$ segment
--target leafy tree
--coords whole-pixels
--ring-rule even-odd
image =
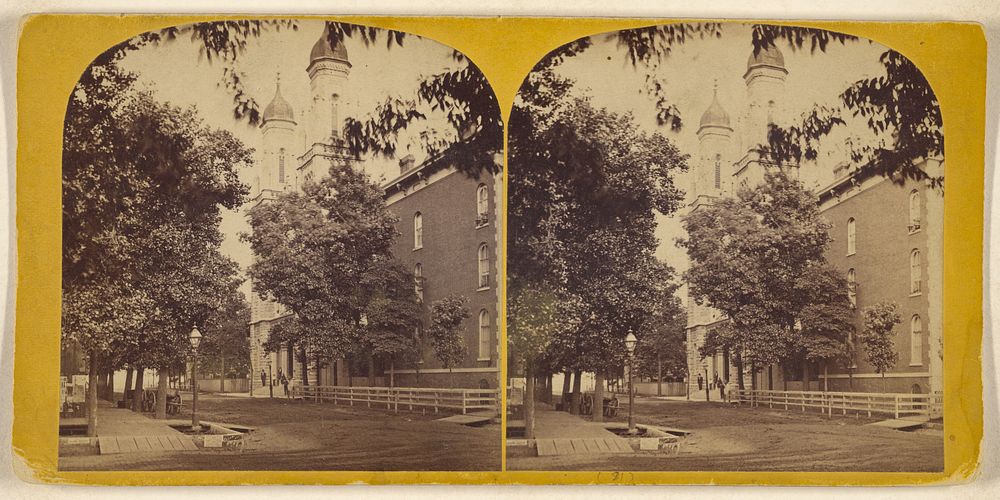
[[[221,307],[213,310],[200,328],[204,337],[199,348],[199,367],[202,372],[217,374],[223,381],[227,378],[243,378],[249,375],[250,348],[247,327],[250,321],[250,308],[244,296],[236,290],[224,297]],[[225,385],[219,388],[225,393]]]
[[[523,85],[512,113],[510,132],[510,184],[508,274],[512,297],[524,290],[571,299],[573,305],[560,311],[573,330],[561,329],[550,340],[523,340],[523,345],[547,344],[543,354],[528,350],[524,363],[549,370],[596,371],[600,387],[605,374],[624,362],[624,337],[629,330],[637,331],[644,325],[659,296],[659,288],[670,281],[673,271],[656,261],[652,253],[656,247],[654,210],[668,214],[676,210],[683,195],[673,182],[674,173],[686,168],[686,158],[663,135],[640,132],[630,115],[619,115],[594,107],[574,89],[574,82],[543,69],[530,74]],[[509,309],[512,317],[523,314],[516,309],[536,302],[536,296],[530,301],[512,301]]]
[[[110,62],[90,68],[70,97],[64,128],[63,172],[63,342],[76,344],[88,353],[90,379],[88,431],[92,434],[96,427],[96,372],[144,361],[137,358],[157,352],[174,356],[170,331],[147,332],[163,318],[170,319],[171,306],[159,303],[165,294],[184,295],[175,285],[209,277],[192,276],[199,271],[182,266],[184,259],[212,258],[212,247],[184,247],[184,237],[195,228],[209,240],[218,234],[218,207],[235,208],[245,197],[247,188],[238,182],[237,169],[250,160],[251,153],[228,132],[206,128],[193,108],[185,110],[157,102],[151,92],[134,89],[134,77]],[[179,269],[178,273],[164,274],[167,268]],[[188,295],[188,304],[200,298]],[[214,282],[215,288],[223,288],[224,283]]]
[[[882,375],[884,387],[885,372],[894,367],[898,360],[898,354],[894,347],[894,327],[902,322],[898,309],[898,305],[892,302],[880,302],[865,308],[862,312],[862,316],[864,328],[860,337],[868,363],[872,365],[876,372]]]
[[[470,316],[465,297],[458,295],[450,295],[431,303],[431,325],[426,331],[436,356],[445,368],[449,368],[461,362],[465,355],[466,351],[462,335],[462,323]]]
[[[658,395],[662,392],[659,385],[664,374],[679,378],[687,375],[686,335],[687,315],[679,299],[671,289],[669,294],[661,299],[647,324],[637,336],[638,342],[635,352],[637,374],[658,379]]]
[[[687,236],[677,243],[687,250],[692,266],[683,274],[689,285],[689,293],[696,303],[710,305],[725,314],[732,323],[731,327],[710,333],[702,350],[703,357],[720,348],[728,350],[735,358],[741,373],[744,363],[756,368],[779,362],[786,358],[798,338],[794,328],[803,320],[803,310],[809,306],[809,330],[803,338],[813,340],[821,333],[829,333],[827,324],[820,320],[818,305],[831,298],[810,287],[810,279],[825,278],[824,285],[830,286],[831,274],[817,273],[816,266],[825,266],[823,254],[829,241],[828,224],[820,218],[815,196],[781,170],[766,173],[764,183],[754,189],[741,189],[736,197],[725,198],[710,206],[696,210],[682,219]],[[818,348],[811,355],[820,355]],[[742,375],[738,379],[742,389]]]
[[[798,281],[796,288],[802,300],[802,305],[798,318],[797,336],[794,340],[795,353],[805,361],[804,366],[808,366],[808,362],[820,362],[825,370],[830,363],[841,363],[846,366],[850,366],[851,356],[851,348],[848,341],[855,329],[853,320],[855,315],[848,294],[848,283],[841,273],[827,264],[815,264],[806,268],[805,273]],[[810,377],[805,376],[804,380],[808,387]]]
[[[399,337],[413,310],[412,278],[391,261],[391,246],[396,234],[396,218],[385,206],[380,189],[364,172],[349,165],[334,165],[328,175],[317,182],[306,182],[301,192],[285,192],[270,203],[259,205],[248,211],[252,232],[241,235],[250,245],[256,260],[247,271],[261,298],[277,301],[293,313],[272,330],[265,348],[274,351],[283,343],[295,344],[309,356],[322,362],[322,357],[360,352],[384,354],[401,350]],[[392,314],[384,309],[388,306],[407,306]],[[412,331],[415,320],[405,330]],[[376,338],[366,333],[379,333]]]
[[[370,294],[365,311],[364,333],[360,343],[365,354],[388,359],[393,374],[395,360],[413,358],[418,352],[418,346],[413,335],[414,325],[418,324],[421,308],[417,301],[413,285],[414,277],[397,262],[389,259],[383,259],[377,262],[363,278],[362,289]],[[394,380],[390,380],[390,385],[394,385]]]

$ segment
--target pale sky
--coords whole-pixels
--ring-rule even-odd
[[[576,80],[578,88],[586,89],[593,105],[620,113],[631,112],[640,128],[650,132],[658,131],[674,141],[680,150],[692,156],[689,165],[693,171],[698,145],[697,130],[700,117],[712,101],[713,85],[717,80],[720,105],[730,114],[734,144],[738,144],[740,133],[739,120],[747,106],[743,76],[752,47],[750,25],[725,24],[722,38],[696,39],[677,45],[660,66],[658,73],[666,88],[666,94],[677,107],[685,125],[678,134],[657,125],[654,101],[644,92],[644,68],[636,69],[628,62],[624,51],[604,35],[594,35],[592,47],[581,55],[567,59],[556,71]],[[884,46],[864,40],[828,46],[826,52],[809,53],[808,49],[794,52],[785,42],[779,42],[778,47],[783,53],[787,70],[785,101],[778,105],[779,113],[775,118],[779,124],[786,124],[817,104],[839,105],[838,95],[856,80],[884,74],[884,69],[878,61],[880,54],[886,50]],[[839,147],[849,135],[872,136],[862,121],[848,120],[848,126],[824,140],[818,165],[801,167],[801,178],[809,187],[825,185],[833,180],[832,167],[848,157]],[[683,235],[678,217],[658,216],[657,237],[661,240],[656,255],[680,271],[687,268],[685,252],[674,245],[675,238]],[[690,175],[682,175],[678,182],[682,189],[689,189]]]
[[[157,99],[184,107],[194,104],[208,126],[229,130],[248,146],[258,151],[261,146],[260,128],[234,119],[232,96],[220,84],[224,66],[199,58],[198,46],[183,36],[174,41],[160,46],[144,48],[127,56],[122,65],[137,73],[140,83],[153,89]],[[388,96],[413,97],[422,77],[461,67],[451,59],[451,49],[434,41],[411,36],[406,38],[402,47],[397,46],[387,49],[383,38],[371,47],[365,47],[360,39],[348,38],[345,42],[352,68],[343,95],[344,101],[341,116],[363,117]],[[255,98],[262,112],[274,95],[276,74],[281,73],[281,94],[292,107],[301,131],[310,98],[309,79],[306,72],[311,48],[323,32],[323,21],[300,21],[298,31],[286,30],[267,32],[249,43],[238,64],[238,70],[245,72],[244,84],[247,92]],[[226,236],[222,251],[245,268],[252,262],[249,247],[238,240],[238,233],[249,230],[244,211],[225,211],[221,229]],[[405,155],[407,143],[419,163],[426,156],[420,149],[417,139],[421,130],[432,128],[450,134],[451,128],[440,114],[436,115],[425,109],[430,119],[401,135],[399,152]],[[399,172],[397,159],[365,158],[365,168],[374,179],[391,179]],[[250,185],[253,178],[250,168],[240,172],[242,181]]]

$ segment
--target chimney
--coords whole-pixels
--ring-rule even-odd
[[[415,166],[415,158],[412,154],[408,154],[399,160],[400,174],[404,174],[412,170]]]

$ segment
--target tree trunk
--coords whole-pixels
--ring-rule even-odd
[[[849,367],[848,366],[849,386],[850,390],[853,391],[853,368]]]
[[[738,352],[736,356],[736,361],[738,376],[738,387],[741,391],[745,389],[744,378],[743,376],[744,372],[743,366],[742,353]],[[724,381],[722,382],[726,383],[729,381]]]
[[[162,368],[157,370],[158,378],[158,382],[155,414],[155,418],[160,419],[166,419],[167,399],[167,393],[169,377],[169,370]]]
[[[823,364],[824,376],[823,391],[828,393],[828,382],[829,378],[828,373],[828,368],[827,363],[825,360]]]
[[[768,386],[767,386],[769,391],[773,391],[773,364],[769,364],[771,365],[768,365]]]
[[[302,380],[303,386],[309,386],[308,367],[308,359],[306,355],[306,351],[303,346],[300,351],[302,362]]]
[[[132,411],[141,411],[141,404],[143,397],[143,388],[145,367],[139,366],[137,369],[137,373],[135,379],[135,388],[133,392]]]
[[[785,368],[785,364],[782,364],[782,373],[783,389],[786,393],[788,390],[788,372]]]
[[[131,392],[133,375],[134,372],[133,368],[128,368],[126,371],[126,376],[123,389],[123,399],[128,405],[129,395],[130,390]]]
[[[757,369],[755,365],[751,365],[751,390],[756,390],[757,388]],[[741,381],[742,379],[742,374],[741,376]]]
[[[225,359],[224,352],[220,350],[220,393],[225,393],[225,381],[226,377],[225,364]]]
[[[571,385],[572,376],[571,371],[567,370],[563,372],[563,385],[561,399],[562,411],[569,411],[569,397]]]
[[[661,354],[657,351],[657,396],[662,396],[662,359]]]
[[[108,372],[108,377],[106,385],[107,389],[107,397],[106,399],[110,402],[114,403],[115,399],[114,382],[114,371],[112,370]]]
[[[322,368],[321,357],[317,354],[315,358],[316,367],[315,370],[315,383],[318,387],[322,385],[322,381],[321,372]]]
[[[375,375],[374,356],[370,353],[367,358],[367,367],[368,387],[375,387]]]
[[[389,386],[391,387],[395,387],[394,382],[394,376],[395,372],[394,367],[394,357],[390,357],[390,369]]]
[[[595,375],[595,386],[592,409],[592,420],[595,422],[603,422],[603,403],[605,378],[603,372],[598,371]]]
[[[523,399],[524,415],[525,421],[524,434],[525,439],[534,439],[535,409],[535,387],[533,362],[528,358],[525,368],[525,393]]]
[[[811,377],[809,364],[808,360],[803,360],[803,391],[811,391]]]
[[[582,371],[577,369],[574,373],[573,390],[571,401],[570,413],[575,415],[580,413]]]
[[[96,349],[91,349],[88,370],[88,382],[86,396],[87,428],[87,436],[96,438],[97,434],[96,428],[97,424],[97,387],[98,381],[97,356]]]

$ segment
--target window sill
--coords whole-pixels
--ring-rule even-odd
[[[918,297],[922,295],[922,292],[915,292],[909,294],[909,297]]]
[[[417,251],[422,249],[423,247],[421,246],[419,247],[415,247],[414,246],[413,251]]]
[[[484,357],[479,357],[478,359],[477,357],[477,362],[488,362],[492,360],[492,358],[488,357],[482,358]]]
[[[919,363],[911,363],[907,366],[912,367],[919,367],[923,366],[923,363],[921,362],[917,362]]]
[[[475,229],[481,229],[489,226],[491,224],[487,223],[483,223],[481,224],[476,224]]]
[[[845,255],[849,257],[854,255],[856,254],[856,250],[855,252],[849,252]]]
[[[479,292],[491,290],[489,286],[482,286],[484,287],[480,287],[475,291]]]
[[[908,232],[909,235],[912,235],[917,234],[921,232],[921,229],[916,229],[918,230],[913,230]]]

